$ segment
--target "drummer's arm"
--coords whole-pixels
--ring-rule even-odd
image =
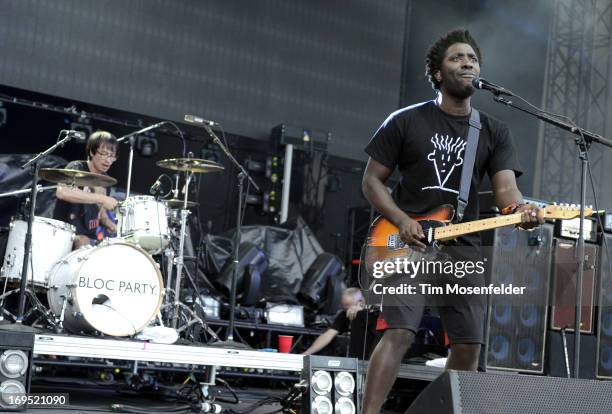
[[[105,208],[112,210],[117,205],[117,200],[102,193],[86,192],[77,188],[73,188],[59,184],[56,190],[56,196],[57,198],[70,203],[79,204],[98,204]]]

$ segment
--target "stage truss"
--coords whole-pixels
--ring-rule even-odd
[[[545,110],[567,116],[580,126],[605,137],[608,112],[610,63],[612,40],[612,0],[557,0],[548,46],[543,105]],[[540,129],[534,183],[534,194],[537,198],[562,202],[578,202],[580,194],[580,167],[573,135],[558,128],[542,123]],[[596,144],[588,154],[596,190],[609,182],[604,166],[607,159],[612,159],[610,151]],[[600,208],[612,208],[612,195],[601,191],[597,193]],[[587,203],[594,203],[590,184],[587,188]]]

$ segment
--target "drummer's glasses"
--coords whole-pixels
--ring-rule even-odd
[[[102,152],[98,151],[100,152],[96,152],[96,154],[103,158],[105,158],[111,161],[116,161],[117,159],[117,155],[112,153],[103,151]]]

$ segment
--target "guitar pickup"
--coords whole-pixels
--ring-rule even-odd
[[[397,249],[405,247],[407,245],[401,239],[400,235],[398,234],[393,234],[388,236],[387,243],[387,248],[392,249]]]

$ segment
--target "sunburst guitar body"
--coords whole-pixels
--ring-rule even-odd
[[[438,243],[449,241],[463,235],[513,225],[517,225],[523,223],[522,214],[518,213],[461,223],[451,224],[454,214],[454,208],[449,205],[443,205],[426,214],[410,216],[420,223],[425,235],[424,244],[435,247]],[[398,258],[406,258],[414,260],[424,257],[422,252],[417,251],[403,241],[400,236],[398,227],[382,216],[378,216],[371,224],[366,241],[361,260],[362,272],[365,271],[365,276],[371,277],[374,262],[381,262],[394,261]],[[578,206],[556,205],[551,205],[542,209],[546,220],[563,219],[570,219],[579,217],[580,211]],[[585,217],[592,215],[594,211],[590,208],[585,208]]]

